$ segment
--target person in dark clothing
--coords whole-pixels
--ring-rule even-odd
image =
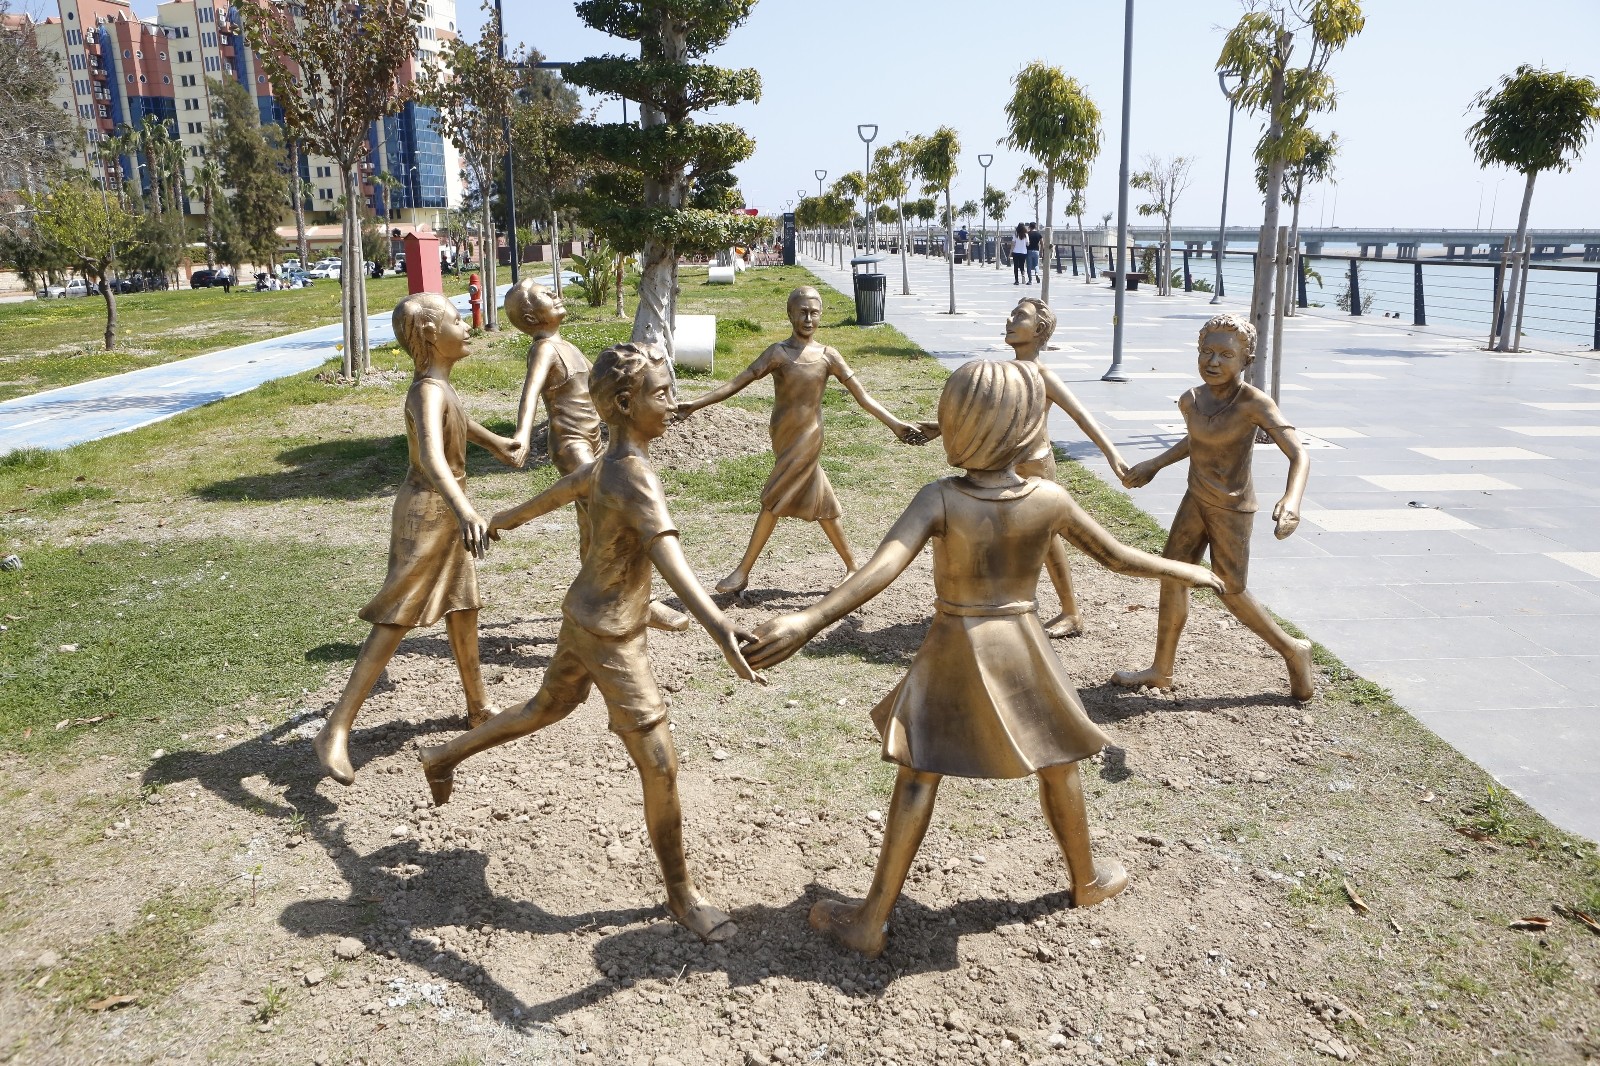
[[[1042,233],[1038,228],[1037,223],[1029,223],[1027,229],[1027,250],[1026,254],[1028,282],[1035,283],[1039,281],[1040,254],[1042,245]]]
[[[1015,228],[1012,243],[1012,256],[1014,279],[1014,285],[1021,285],[1026,274],[1028,254],[1028,237],[1026,227],[1019,222]]]

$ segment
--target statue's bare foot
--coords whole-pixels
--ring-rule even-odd
[[[467,710],[467,721],[469,728],[475,728],[487,722],[501,711],[498,707],[486,704],[475,708],[470,706]]]
[[[1095,861],[1095,879],[1085,885],[1075,885],[1073,891],[1073,906],[1078,907],[1093,906],[1122,892],[1127,886],[1129,879],[1125,869],[1121,863],[1113,859]]]
[[[651,627],[659,630],[679,632],[686,631],[690,625],[690,620],[688,616],[667,606],[662,602],[653,600],[650,604],[647,624]]]
[[[442,748],[438,746],[423,746],[418,749],[419,759],[435,805],[443,806],[451,797],[453,789],[453,767],[442,768],[437,765]]]
[[[1314,696],[1312,646],[1308,640],[1295,640],[1296,651],[1286,659],[1289,670],[1291,695],[1297,700],[1304,701],[1310,699]]]
[[[731,916],[696,893],[689,902],[668,899],[667,906],[674,919],[708,943],[719,943],[732,938],[737,932],[737,926]]]
[[[734,595],[740,593],[747,587],[749,576],[746,572],[736,569],[716,584],[713,589],[719,594]]]
[[[1112,683],[1122,687],[1135,688],[1147,687],[1169,691],[1172,687],[1172,677],[1151,668],[1143,671],[1115,671],[1111,678]]]
[[[341,735],[335,738],[329,726],[325,726],[312,741],[318,760],[326,774],[342,785],[348,786],[354,783],[354,771],[349,759],[347,745],[347,737]]]
[[[838,900],[822,900],[815,903],[809,914],[809,925],[840,944],[869,958],[876,958],[883,952],[886,942],[886,926],[880,922],[874,929],[860,919],[864,903],[849,903]]]
[[[1046,624],[1044,628],[1048,637],[1052,639],[1059,639],[1081,635],[1083,631],[1081,616],[1076,614],[1068,614],[1063,612]]]

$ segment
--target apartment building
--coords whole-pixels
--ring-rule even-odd
[[[240,11],[226,0],[170,0],[157,6],[153,18],[140,17],[127,0],[57,0],[58,14],[34,25],[39,49],[60,58],[56,102],[75,118],[85,137],[74,163],[103,178],[108,189],[121,189],[126,182],[148,194],[150,181],[145,161],[126,155],[107,161],[99,145],[155,115],[183,145],[186,176],[192,185],[193,171],[204,159],[214,119],[209,80],[234,79],[256,97],[263,124],[282,121],[269,81],[243,35]],[[446,211],[459,206],[463,193],[458,152],[432,128],[433,110],[414,103],[371,128],[363,194],[379,216],[405,229],[422,222],[438,229]],[[442,42],[456,37],[456,0],[427,3],[407,81],[415,77],[423,64],[434,62]],[[341,188],[334,162],[310,154],[302,158],[302,172],[313,215],[336,213]],[[191,215],[203,213],[197,198],[185,206]]]

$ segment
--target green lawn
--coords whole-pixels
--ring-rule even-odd
[[[0,401],[31,393],[205,353],[265,338],[338,322],[340,318],[340,285],[325,279],[306,289],[258,293],[248,286],[226,293],[220,288],[130,294],[117,297],[118,327],[116,351],[104,350],[105,306],[101,297],[20,301],[0,305]],[[368,282],[368,303],[375,311],[391,306],[408,291],[405,276],[391,275]],[[466,292],[467,276],[445,276],[446,293]]]

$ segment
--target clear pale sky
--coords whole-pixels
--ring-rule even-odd
[[[1083,82],[1104,113],[1103,149],[1093,171],[1086,222],[1115,209],[1119,140],[1123,5],[1116,0],[762,0],[711,62],[760,70],[764,86],[761,101],[713,114],[742,125],[756,140],[756,154],[737,169],[749,205],[779,212],[800,188],[815,192],[814,168],[824,168],[831,179],[866,162],[856,124],[878,123],[878,145],[946,124],[957,129],[963,146],[955,200],[976,199],[983,188],[977,154],[994,152],[990,184],[1010,188],[1025,159],[1000,145],[1012,76],[1030,60],[1043,59]],[[1514,224],[1522,178],[1507,170],[1479,171],[1464,140],[1472,97],[1523,62],[1600,79],[1600,0],[1547,0],[1513,5],[1497,0],[1366,0],[1367,28],[1330,67],[1341,94],[1337,110],[1316,119],[1315,128],[1341,135],[1336,188],[1307,195],[1301,223],[1373,227],[1471,227],[1477,220],[1501,228]],[[1221,192],[1227,108],[1212,72],[1223,32],[1243,11],[1239,0],[1136,0],[1131,150],[1134,170],[1145,153],[1193,157],[1193,184],[1178,203],[1178,224],[1215,225]],[[637,55],[637,45],[589,31],[566,0],[506,0],[507,35],[561,61],[605,53]],[[1540,176],[1530,216],[1533,226],[1600,229],[1600,135],[1571,172]],[[1261,210],[1250,154],[1262,126],[1242,112],[1236,121],[1229,223],[1259,224]],[[471,34],[485,17],[462,0],[460,17]],[[620,120],[622,107],[614,98],[598,102],[603,120]]]

